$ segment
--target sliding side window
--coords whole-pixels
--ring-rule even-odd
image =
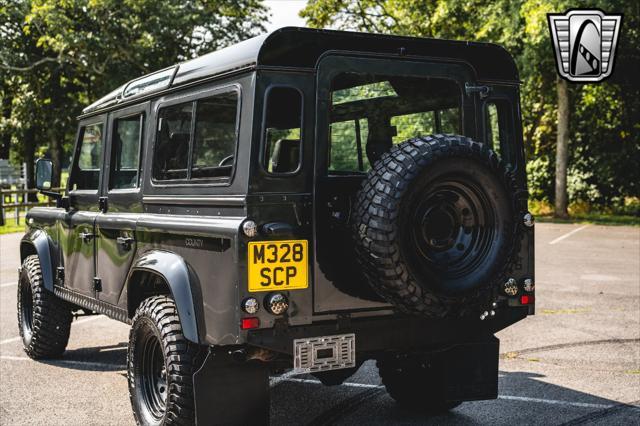
[[[207,179],[212,180],[228,180],[232,173],[238,136],[239,92],[233,91],[202,99],[167,107],[160,109],[154,157],[153,178],[158,181]]]

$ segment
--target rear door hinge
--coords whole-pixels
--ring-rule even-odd
[[[101,292],[102,290],[102,283],[100,278],[96,277],[94,277],[93,280],[94,286],[94,290],[97,292]]]
[[[481,85],[479,86],[473,85],[467,82],[466,84],[465,82],[465,93],[470,96],[471,95],[476,93],[479,94],[480,99],[484,99],[484,98],[488,97],[491,91],[491,87],[487,86],[483,86]]]

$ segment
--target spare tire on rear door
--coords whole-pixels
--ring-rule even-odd
[[[522,213],[518,211],[517,192],[512,173],[490,148],[463,136],[453,135],[433,135],[409,140],[396,145],[379,159],[369,173],[357,197],[354,212],[354,228],[358,258],[373,289],[402,312],[419,314],[430,317],[475,313],[488,307],[497,284],[504,278],[506,271],[517,255],[520,238]]]

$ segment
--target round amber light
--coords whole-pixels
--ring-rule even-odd
[[[265,308],[271,313],[275,315],[282,315],[288,310],[289,304],[287,297],[281,293],[270,293],[265,299]]]

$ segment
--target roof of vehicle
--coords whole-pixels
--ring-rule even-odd
[[[91,113],[115,104],[183,85],[202,79],[265,66],[296,68],[314,68],[321,55],[329,51],[363,52],[380,54],[446,58],[468,62],[474,68],[479,80],[519,82],[517,68],[510,54],[503,48],[497,44],[411,37],[294,27],[284,27],[159,71],[132,80],[85,108],[82,113]]]

